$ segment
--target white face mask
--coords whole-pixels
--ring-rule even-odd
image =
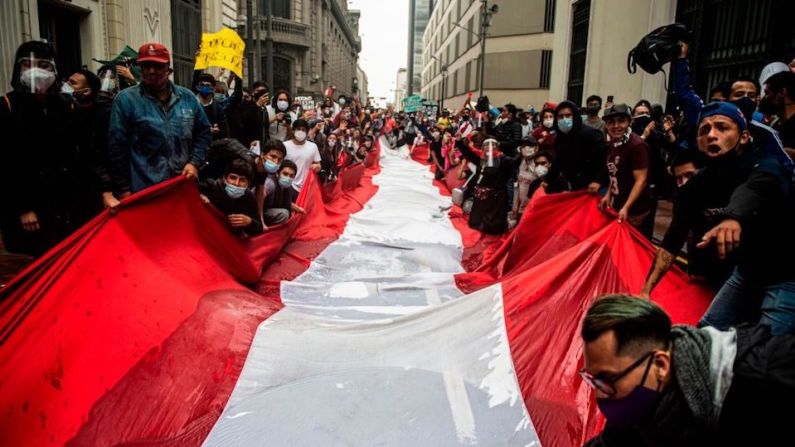
[[[341,105],[345,105],[346,104],[346,100],[344,98],[340,98],[339,100],[339,104]]]
[[[302,130],[297,130],[299,131],[295,131],[294,136],[297,141],[302,142],[306,139],[307,134],[306,132]]]
[[[535,168],[535,172],[538,177],[543,177],[547,174],[549,170],[547,166],[536,166]]]
[[[61,89],[61,93],[65,94],[70,96],[74,94],[75,89],[69,84],[68,83],[64,83]]]
[[[56,76],[54,72],[36,67],[21,72],[20,77],[20,83],[27,88],[29,88],[31,93],[36,93],[43,94],[50,88],[55,81]]]
[[[284,111],[288,109],[289,105],[290,104],[286,101],[277,101],[277,107],[280,111]]]
[[[552,127],[554,123],[554,119],[552,118],[548,118],[543,120],[543,126],[546,128],[550,128]]]
[[[336,140],[329,140],[328,142],[328,146],[333,148],[334,147],[336,146]]]

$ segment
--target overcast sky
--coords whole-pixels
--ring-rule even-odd
[[[350,9],[357,9],[361,11],[359,26],[360,33],[362,37],[362,50],[359,61],[361,67],[368,76],[368,88],[370,96],[393,98],[395,93],[389,91],[395,88],[397,69],[406,67],[408,42],[408,0],[350,0],[348,4]]]

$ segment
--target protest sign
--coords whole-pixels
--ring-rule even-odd
[[[243,61],[244,57],[245,43],[236,32],[228,28],[224,28],[216,33],[203,33],[202,38],[201,47],[196,59],[195,70],[201,70],[212,66],[226,68],[233,72],[238,76],[242,78],[243,74]]]

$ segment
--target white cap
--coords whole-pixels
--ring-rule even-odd
[[[759,79],[759,83],[762,88],[769,78],[775,74],[782,72],[790,71],[790,67],[782,62],[772,62],[765,66],[762,70]]]

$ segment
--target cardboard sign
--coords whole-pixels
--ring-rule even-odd
[[[245,47],[245,43],[236,32],[228,28],[224,28],[216,33],[203,33],[200,51],[196,60],[195,70],[201,70],[212,66],[226,68],[233,72],[238,76],[242,78],[243,74],[243,64]]]
[[[415,112],[423,110],[423,102],[422,97],[418,95],[414,95],[403,99],[403,110],[408,113]]]
[[[315,103],[314,99],[310,96],[298,96],[294,99],[297,101],[301,104],[301,106],[304,111],[313,110],[315,109]]]

